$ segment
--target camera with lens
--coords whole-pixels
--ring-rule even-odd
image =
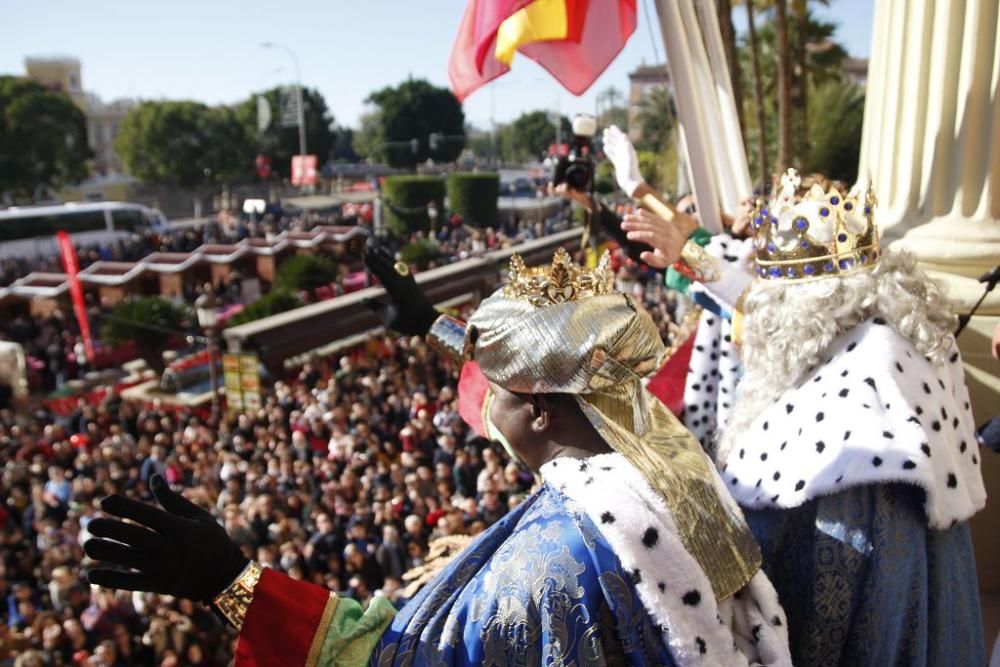
[[[590,192],[593,186],[595,167],[592,141],[597,129],[597,123],[594,116],[587,114],[577,114],[572,120],[573,142],[567,155],[560,158],[556,166],[553,181],[554,185],[566,183],[569,188],[582,192]]]

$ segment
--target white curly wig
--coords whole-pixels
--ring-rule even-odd
[[[917,267],[916,257],[907,250],[887,250],[874,268],[839,277],[808,281],[757,281],[745,298],[741,356],[743,369],[732,414],[719,436],[717,459],[723,461],[741,433],[786,390],[797,385],[804,374],[821,363],[827,349],[836,338],[871,317],[880,316],[902,336],[910,340],[927,359],[936,365],[946,362],[950,338],[956,323],[953,304],[945,297],[942,286]]]

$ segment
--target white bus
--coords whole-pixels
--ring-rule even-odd
[[[12,207],[0,211],[0,259],[15,257],[32,258],[59,254],[55,235],[57,231],[67,231],[77,246],[85,246],[106,243],[151,231],[155,233],[166,233],[167,221],[159,211],[136,204],[116,202],[83,202],[44,206]]]

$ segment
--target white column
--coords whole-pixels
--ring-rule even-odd
[[[678,113],[682,142],[686,149],[692,177],[692,184],[702,222],[711,231],[721,231],[719,212],[735,213],[740,200],[752,193],[744,146],[738,123],[730,78],[723,53],[721,36],[712,0],[656,0],[656,6]]]
[[[1000,263],[1000,64],[1000,30],[997,0],[876,0],[859,176],[862,183],[872,180],[879,200],[878,217],[885,240],[915,250],[925,267],[948,284],[950,293],[966,311],[982,293],[982,287],[974,278]],[[978,312],[1000,316],[1000,294],[994,294]]]

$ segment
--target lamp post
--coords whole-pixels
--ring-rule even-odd
[[[266,49],[276,48],[285,51],[290,57],[295,68],[296,80],[297,121],[299,132],[299,154],[303,156],[307,155],[304,115],[304,109],[302,93],[301,74],[298,61],[293,51],[285,45],[271,42],[263,42],[260,46]]]
[[[206,348],[208,355],[210,383],[211,387],[211,407],[213,420],[218,418],[219,411],[217,391],[218,387],[214,355],[214,340],[218,323],[217,301],[212,288],[209,284],[204,293],[198,297],[195,303],[195,308],[199,324],[206,336]]]

